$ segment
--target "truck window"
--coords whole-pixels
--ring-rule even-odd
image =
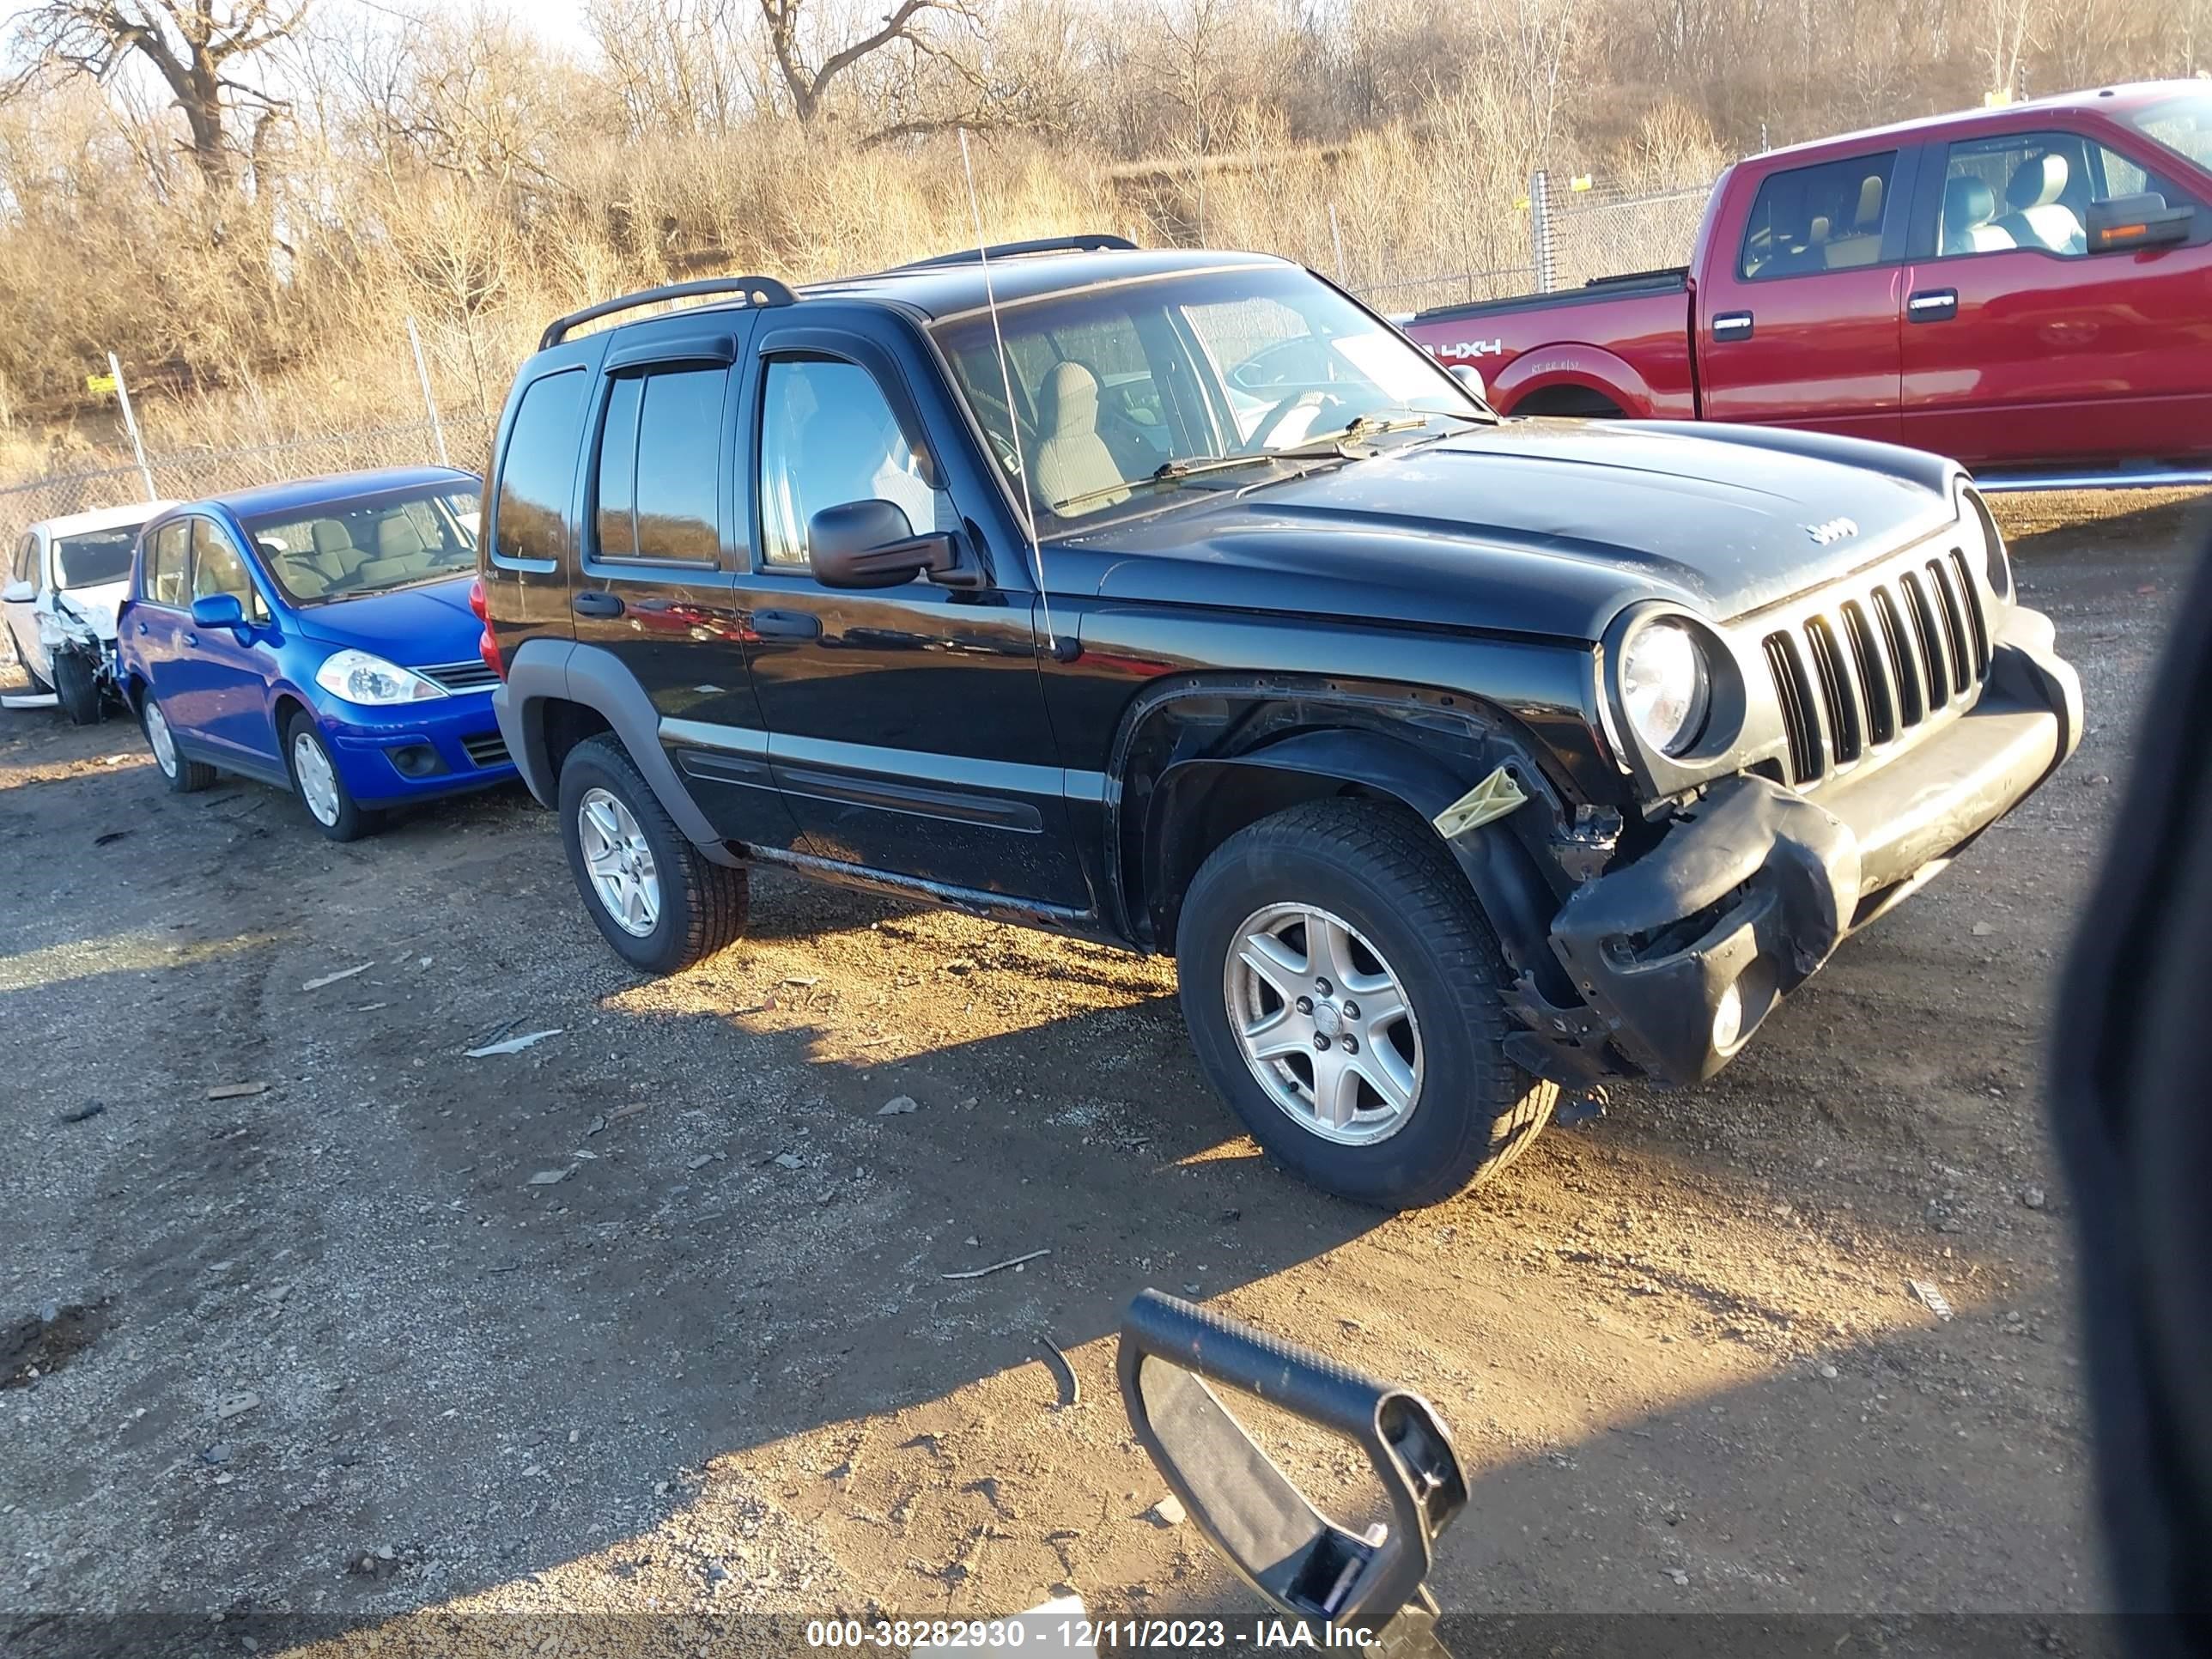
[[[574,483],[578,432],[588,377],[579,368],[549,375],[532,384],[525,392],[509,433],[495,506],[495,556],[513,560],[557,560],[568,553],[566,517]]]
[[[2169,182],[2128,158],[2078,134],[2049,131],[1957,143],[1948,149],[1938,247],[1942,257],[2024,248],[2068,257],[2087,254],[2086,211],[2092,203],[2148,191],[2164,194],[2170,203],[2180,199]]]
[[[901,507],[916,532],[927,532],[957,522],[949,498],[927,483],[880,387],[867,371],[852,363],[824,359],[783,359],[768,364],[762,415],[760,495],[763,562],[770,568],[802,569],[807,567],[806,529],[812,514],[825,507],[861,500],[883,499]]]
[[[717,367],[626,377],[611,381],[601,428],[594,482],[594,526],[598,556],[604,558],[711,564],[720,557],[719,495],[723,407],[729,371]]]
[[[1881,263],[1884,222],[1889,206],[1897,152],[1889,151],[1773,173],[1762,182],[1755,198],[1741,248],[1739,273],[1747,281],[1867,267]]]

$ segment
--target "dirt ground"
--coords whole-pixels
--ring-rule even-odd
[[[1320,1197],[1265,1166],[1195,1076],[1173,1000],[1173,966],[775,878],[757,881],[752,935],[712,964],[657,984],[622,970],[579,908],[550,819],[515,791],[410,819],[350,848],[321,841],[283,794],[244,782],[169,796],[128,722],[75,732],[49,714],[0,714],[0,1009],[9,1107],[0,1148],[0,1612],[28,1644],[46,1613],[167,1612],[204,1621],[205,1651],[246,1651],[240,1616],[282,1610],[331,1620],[336,1651],[428,1632],[451,1648],[482,1611],[1004,1614],[1072,1589],[1097,1613],[1249,1617],[1256,1607],[1184,1526],[1147,1517],[1164,1489],[1132,1441],[1112,1380],[1118,1311],[1145,1285],[1192,1296],[1425,1391],[1455,1427],[1474,1492],[1431,1580],[1445,1606],[1470,1613],[2070,1613],[2100,1607],[2064,1185],[2051,1163],[2039,1077],[2053,975],[2104,833],[2166,613],[2207,527],[2197,501],[2115,496],[2008,506],[2026,598],[2055,613],[2090,707],[2081,754],[1930,889],[1845,948],[1716,1084],[1687,1094],[1619,1091],[1607,1116],[1548,1135],[1497,1192],[1391,1219]],[[1285,1456],[1324,1485],[1350,1477],[1350,1455],[1298,1442]],[[558,1029],[522,1053],[464,1059],[491,1038]],[[1907,1284],[1936,1285],[1955,1314],[1941,1322]],[[1019,1270],[947,1277],[1038,1250]],[[1073,1360],[1073,1404],[1047,1340]]]

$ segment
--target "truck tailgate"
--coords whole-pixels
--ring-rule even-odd
[[[1471,366],[1482,374],[1497,407],[1504,413],[1603,413],[1583,406],[1571,393],[1594,382],[1612,388],[1620,412],[1642,418],[1696,419],[1698,412],[1690,336],[1690,299],[1685,271],[1669,271],[1604,281],[1576,289],[1425,312],[1402,325],[1408,336],[1448,366]],[[1551,399],[1542,394],[1555,386],[1560,389]]]

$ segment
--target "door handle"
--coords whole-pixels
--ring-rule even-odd
[[[142,621],[136,625],[137,634],[143,636],[148,635],[149,631],[148,625]]]
[[[182,643],[188,647],[196,647],[199,642],[196,633],[186,632],[182,636]]]
[[[757,635],[765,638],[816,639],[822,635],[823,626],[820,617],[811,612],[769,609],[753,612],[752,629]]]
[[[611,618],[621,616],[626,609],[623,601],[617,596],[607,592],[593,590],[577,592],[572,599],[572,611],[578,616],[591,618]]]
[[[1958,295],[1956,289],[1919,290],[1911,295],[1907,301],[1907,319],[1914,324],[1954,319],[1957,314]]]
[[[1750,340],[1754,335],[1754,319],[1753,312],[1744,311],[1715,315],[1711,330],[1712,338],[1717,342],[1735,342]]]

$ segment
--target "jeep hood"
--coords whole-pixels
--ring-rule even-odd
[[[1258,473],[1218,475],[1218,495],[1077,538],[1074,545],[1128,555],[1100,580],[1100,597],[1478,628],[1595,640],[1624,605],[1645,599],[1672,600],[1722,623],[1817,586],[1867,564],[1953,519],[1947,462],[1892,447],[1789,431],[1628,422],[1515,421],[1279,482],[1245,486]]]
[[[420,586],[303,606],[297,611],[297,626],[302,635],[336,647],[351,647],[370,652],[401,666],[418,666],[475,659],[481,628],[467,605],[471,576],[464,574]]]

